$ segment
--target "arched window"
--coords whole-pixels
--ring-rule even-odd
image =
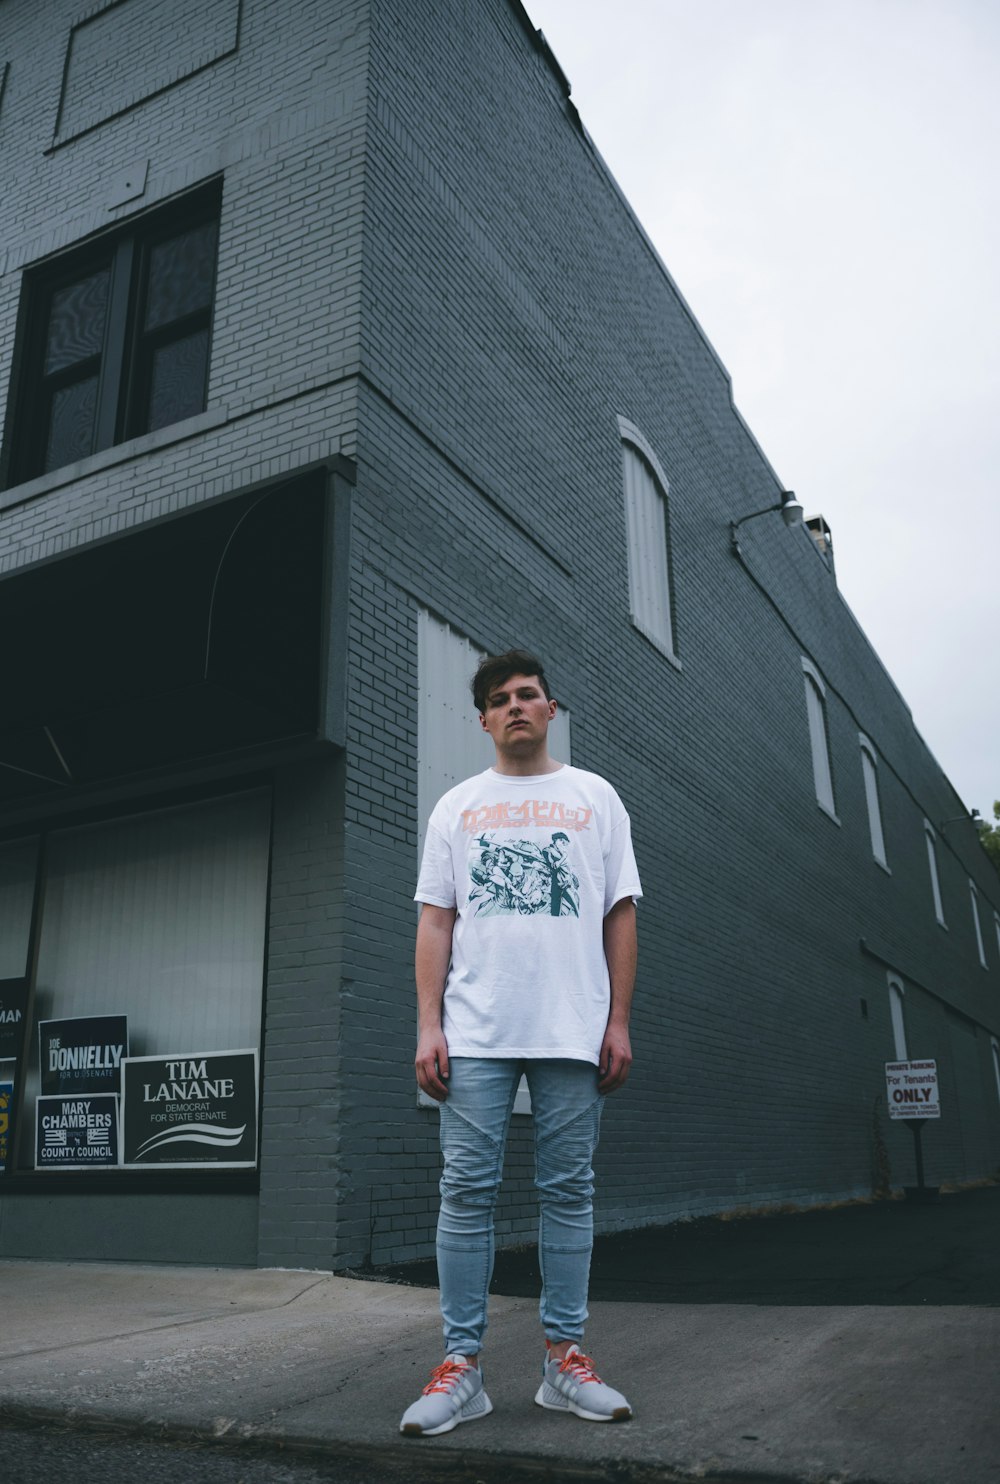
[[[924,820],[925,839],[935,912],[937,920],[941,926],[946,926],[939,880],[936,853],[936,836],[934,830],[929,821]]]
[[[809,660],[803,657],[801,662],[803,666],[807,712],[816,797],[820,807],[836,821],[836,814],[829,746],[826,709],[826,688],[818,672]]]
[[[862,767],[873,856],[877,862],[888,869],[885,847],[877,775],[877,757],[874,747],[864,734],[859,734]]]
[[[622,417],[618,421],[622,442],[624,506],[629,578],[631,620],[673,663],[677,664],[671,571],[668,482],[653,450],[639,429]]]
[[[904,988],[902,982],[894,976],[889,976],[888,980],[891,1024],[893,1035],[895,1058],[898,1062],[908,1060],[904,1013]]]
[[[988,968],[979,914],[977,889],[970,877],[969,882],[971,905],[975,936],[980,964],[983,969]]]

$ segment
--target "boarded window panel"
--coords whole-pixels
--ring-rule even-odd
[[[813,678],[805,674],[805,687],[816,799],[832,815],[835,811],[835,805],[829,755],[824,700]]]
[[[644,461],[626,445],[623,449],[626,526],[628,550],[631,612],[636,625],[668,653],[674,653],[669,579],[667,514],[665,497]]]
[[[46,885],[35,993],[35,1020],[126,1013],[132,1055],[190,1052],[258,1047],[260,1038],[270,801],[266,790],[199,805],[153,813],[51,835],[48,843]],[[37,1080],[37,1031],[33,1034],[26,1090],[31,1105],[22,1130],[21,1162],[30,1165]]]
[[[878,791],[877,772],[872,758],[865,747],[861,749],[861,756],[871,842],[874,857],[883,865],[887,864]]]
[[[493,765],[496,753],[490,736],[483,731],[471,695],[471,680],[483,654],[467,637],[423,609],[418,611],[418,848],[421,853],[427,820],[436,802],[448,789]],[[567,710],[560,706],[549,730],[549,749],[554,760],[570,763],[570,716]]]

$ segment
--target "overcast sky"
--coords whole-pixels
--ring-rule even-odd
[[[731,376],[735,400],[785,487],[795,489],[808,515],[822,513],[832,528],[840,589],[911,708],[916,725],[965,804],[989,816],[1000,791],[1000,692],[997,512],[1000,451],[1000,4],[993,0],[594,0],[524,0],[572,85],[572,97],[586,126]]]

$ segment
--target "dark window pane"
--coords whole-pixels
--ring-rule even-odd
[[[44,370],[46,374],[65,368],[102,351],[110,274],[106,270],[54,292],[51,303]]]
[[[98,377],[92,376],[56,392],[52,399],[44,465],[45,471],[61,467],[91,453],[97,399]]]
[[[160,348],[154,353],[151,378],[148,431],[163,427],[204,410],[208,341],[208,331],[203,330]]]
[[[210,222],[156,245],[150,252],[145,325],[148,331],[189,313],[208,307],[211,303],[216,251],[217,223]]]

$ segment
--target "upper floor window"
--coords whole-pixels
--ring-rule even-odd
[[[810,661],[802,659],[815,791],[818,803],[833,819],[837,819],[835,807],[826,714],[826,688],[818,672]]]
[[[932,826],[925,819],[924,824],[925,838],[934,905],[936,917],[940,925],[946,926],[939,880],[936,855],[936,836]]]
[[[7,483],[16,483],[70,464],[129,438],[155,430],[203,411],[206,404],[210,330],[214,295],[220,200],[219,190],[212,187],[140,217],[124,229],[105,234],[25,274],[20,335],[16,349],[14,392],[7,422]]]
[[[874,747],[863,734],[859,734],[863,775],[872,850],[875,860],[888,870],[885,848],[878,786],[877,767],[877,759]]]
[[[988,966],[985,954],[984,943],[979,915],[978,898],[978,893],[974,882],[970,879],[969,884],[972,914],[977,947],[980,964],[985,970]]]
[[[631,615],[634,624],[676,664],[671,572],[668,483],[654,452],[640,431],[625,419],[618,418],[623,445],[623,472]]]
[[[901,980],[890,975],[888,980],[890,1007],[890,1015],[896,1061],[904,1061],[908,1059],[904,1012],[904,990]]]

